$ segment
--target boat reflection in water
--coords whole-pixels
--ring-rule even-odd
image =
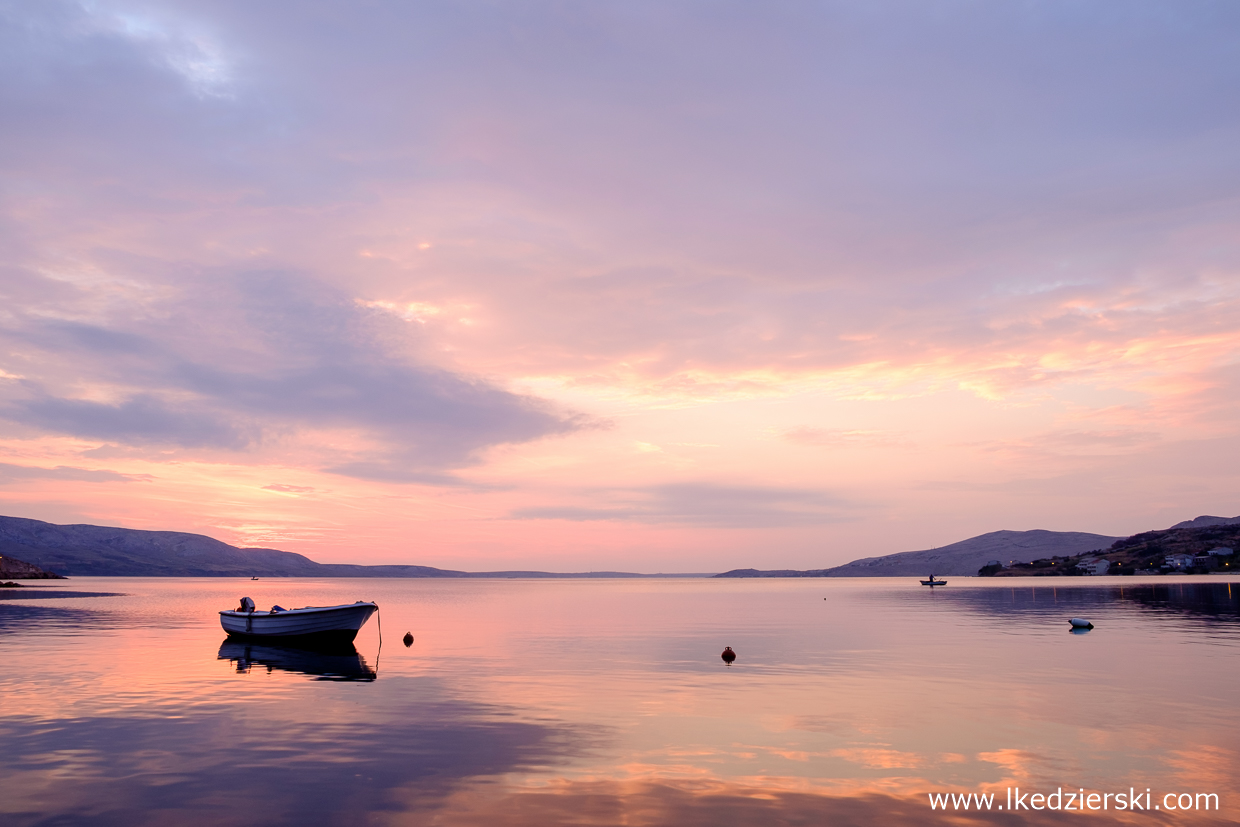
[[[378,672],[371,668],[352,643],[316,646],[299,646],[258,644],[227,638],[220,647],[217,659],[233,661],[239,674],[248,674],[255,665],[266,668],[268,672],[279,670],[311,676],[316,680],[333,681],[375,681]]]

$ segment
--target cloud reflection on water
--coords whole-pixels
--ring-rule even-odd
[[[584,735],[560,724],[514,720],[505,711],[461,702],[411,703],[405,715],[383,722],[291,720],[244,709],[183,710],[183,714],[164,717],[121,716],[41,720],[0,719],[0,774],[7,778],[4,811],[7,824],[75,823],[184,824],[240,822],[269,824],[300,823],[319,824],[352,823],[363,813],[405,808],[412,799],[429,808],[464,780],[543,768],[577,752]],[[409,698],[419,698],[421,686],[409,685]]]
[[[725,827],[729,825],[867,827],[874,825],[926,825],[963,824],[1040,825],[1063,815],[1042,812],[1020,813],[1005,811],[944,813],[931,811],[925,795],[891,795],[866,791],[839,795],[781,789],[777,778],[771,786],[748,786],[711,779],[683,781],[645,780],[626,782],[590,779],[577,781],[560,780],[535,788],[516,789],[492,786],[464,787],[432,811],[410,812],[380,818],[378,824],[414,827],[431,824],[446,827],[481,827],[502,824],[508,827],[557,827],[561,825],[625,825],[629,827]],[[1090,825],[1130,824],[1140,819],[1099,812],[1089,814]],[[1225,824],[1224,819],[1206,817],[1187,821],[1199,825]]]
[[[1011,584],[971,581],[931,593],[911,583],[830,581],[484,582],[369,581],[389,629],[417,631],[417,646],[383,648],[382,681],[313,680],[349,671],[316,655],[221,646],[215,610],[236,600],[232,581],[124,580],[130,598],[64,603],[111,608],[96,613],[128,624],[89,640],[46,632],[0,636],[5,661],[33,667],[0,675],[0,821],[21,826],[89,822],[144,824],[292,823],[394,825],[674,825],[1046,823],[1046,814],[946,815],[928,810],[927,791],[1002,792],[1006,786],[1215,791],[1228,803],[1235,797],[1234,624],[1198,614],[1158,616],[1129,594],[1169,602],[1168,586],[1192,605],[1193,586],[1227,590],[1227,583],[1166,580],[1115,583]],[[340,602],[357,581],[264,581],[243,584],[309,604]],[[1065,601],[1076,601],[1107,622],[1085,638],[1067,636]],[[717,660],[724,639],[742,656],[730,669]],[[379,630],[367,628],[359,647],[370,656]],[[344,655],[364,676],[367,667],[356,648]],[[1090,823],[1120,823],[1113,813]]]
[[[54,631],[58,634],[80,635],[87,634],[92,630],[117,627],[122,622],[114,613],[98,610],[5,604],[0,603],[0,633],[26,633]]]

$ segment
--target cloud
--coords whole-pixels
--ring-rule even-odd
[[[121,265],[135,282],[212,281],[210,266],[256,255],[297,267],[374,308],[402,309],[439,344],[481,375],[590,375],[662,396],[722,397],[811,383],[849,397],[915,396],[958,387],[990,399],[1065,382],[1128,382],[1150,373],[1216,366],[1235,352],[1236,292],[1225,287],[1240,264],[1234,244],[1237,119],[1222,101],[1239,77],[1225,36],[1237,13],[1216,7],[1179,15],[1173,28],[1147,3],[1087,11],[1068,6],[994,8],[981,15],[841,3],[776,10],[686,2],[653,9],[541,4],[474,15],[450,8],[377,6],[360,16],[325,7],[320,18],[289,20],[278,7],[137,10],[123,5],[48,3],[13,12],[4,74],[14,181],[38,173],[40,200],[14,198],[20,249],[61,251],[33,256],[44,270]],[[442,309],[469,305],[490,324],[481,334]],[[1094,39],[1122,29],[1132,38],[1101,55]]]
[[[494,487],[468,481],[454,474],[429,472],[398,459],[366,462],[354,462],[331,466],[326,466],[322,470],[328,473],[365,480],[390,483],[469,488],[473,490],[487,490]]]
[[[533,397],[512,393],[491,382],[419,362],[409,330],[384,328],[381,318],[328,287],[274,273],[217,275],[212,285],[187,285],[171,298],[155,301],[122,317],[84,322],[25,314],[0,327],[0,336],[21,347],[41,379],[9,382],[0,417],[48,432],[124,444],[245,451],[305,431],[335,429],[359,435],[352,447],[323,454],[332,472],[372,479],[446,481],[444,470],[470,464],[487,447],[571,432],[581,425],[573,416]],[[200,321],[203,314],[215,314],[208,326]]]
[[[1117,513],[1138,513],[1172,488],[1201,498],[1154,457],[1159,445],[1209,437],[1235,447],[1240,303],[1240,119],[1235,4],[998,4],[673,2],[590,4],[322,4],[306,15],[286,3],[47,2],[0,5],[0,419],[14,439],[46,434],[105,444],[90,461],[203,461],[334,473],[376,483],[451,486],[444,498],[474,496],[459,470],[499,488],[557,485],[587,493],[541,515],[588,522],[772,525],[835,519],[845,507],[812,500],[735,502],[732,516],[666,486],[671,479],[736,480],[734,459],[761,433],[764,453],[745,466],[755,485],[890,491],[909,526],[953,520],[944,501],[917,488],[932,462],[935,476],[977,486],[1036,462],[1038,479],[1059,479],[1066,464],[1124,454],[1147,491],[1065,487],[1062,502],[1091,491]],[[621,441],[659,445],[603,491],[589,471]],[[554,461],[534,442],[591,428],[585,414],[620,422],[614,433],[563,441]],[[1011,493],[1010,512],[1062,513],[1034,496]],[[676,440],[721,445],[689,459],[670,449]],[[283,469],[246,487],[264,506],[299,504],[256,489]],[[39,464],[78,463],[91,446],[77,444]],[[830,449],[859,470],[807,460]],[[906,438],[919,449],[900,463],[888,446]]]
[[[1101,453],[1109,454],[1147,447],[1160,441],[1159,433],[1147,430],[1114,429],[1089,431],[1079,430],[1067,430],[1051,431],[1038,434],[1028,441],[1007,440],[1001,443],[991,443],[980,446],[985,450],[1030,456],[1036,454],[1048,455],[1058,453],[1085,456]]]
[[[873,430],[859,430],[827,429],[808,426],[799,426],[782,431],[781,435],[786,441],[796,444],[814,447],[868,447],[897,445],[903,441],[901,437],[883,431]]]
[[[683,483],[662,485],[635,489],[604,489],[594,492],[595,498],[607,503],[600,507],[552,506],[517,509],[510,514],[510,518],[528,520],[607,521],[745,528],[764,528],[833,523],[851,519],[846,502],[818,491]]]
[[[139,445],[175,445],[188,448],[209,447],[241,449],[253,442],[254,435],[245,433],[238,423],[204,414],[199,406],[169,404],[152,393],[142,393],[113,405],[79,399],[60,398],[36,391],[33,398],[19,399],[0,409],[0,416],[48,432]]]
[[[45,468],[4,463],[0,463],[0,484],[35,479],[43,479],[65,481],[106,483],[111,482],[143,482],[153,480],[153,476],[145,474],[125,474],[109,470],[96,470],[79,468],[68,466],[57,466],[53,468]]]

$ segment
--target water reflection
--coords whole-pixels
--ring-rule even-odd
[[[256,644],[227,638],[220,646],[217,659],[232,661],[238,674],[249,674],[255,665],[266,668],[267,673],[278,670],[312,676],[315,680],[330,681],[374,681],[377,677],[377,671],[371,668],[352,643],[317,646],[283,646]]]
[[[904,602],[946,604],[944,608],[961,609],[1004,618],[1024,618],[1062,615],[1065,623],[1071,614],[1087,616],[1090,610],[1133,608],[1179,618],[1233,622],[1240,621],[1240,584],[1228,582],[1115,583],[1102,585],[1029,583],[1012,584],[996,582],[954,590],[937,590],[932,595],[926,591],[893,591],[885,594]]]
[[[32,633],[54,631],[61,634],[76,635],[87,635],[96,630],[120,626],[114,614],[106,611],[39,606],[13,605],[0,604],[0,633]]]
[[[1218,583],[1179,583],[1165,584],[1143,584],[1136,588],[1120,588],[1122,600],[1133,602],[1143,608],[1162,613],[1183,614],[1229,620],[1240,620],[1240,584],[1228,582]]]
[[[1064,584],[966,582],[929,592],[897,583],[766,581],[573,582],[373,581],[364,588],[384,606],[384,625],[417,631],[417,647],[389,646],[383,653],[384,681],[376,681],[378,629],[367,629],[355,647],[325,651],[221,639],[217,610],[235,600],[235,584],[208,578],[79,585],[124,588],[131,600],[6,602],[0,610],[19,612],[0,644],[0,745],[0,823],[17,827],[60,824],[364,824],[376,827],[519,825],[678,825],[1047,823],[1048,814],[931,812],[925,796],[935,790],[1002,792],[1006,786],[1213,792],[1236,801],[1240,721],[1234,702],[1235,660],[1240,644],[1235,583],[1131,578]],[[291,581],[273,583],[263,600],[332,605],[355,597],[355,582]],[[1089,617],[1099,629],[1067,641],[1071,616]],[[740,655],[731,669],[718,656],[725,642]],[[1214,813],[1175,823],[1213,824]],[[1099,812],[1090,824],[1120,823]]]
[[[399,819],[401,825],[441,825],[445,827],[479,827],[498,824],[507,827],[599,827],[624,824],[633,827],[696,827],[790,825],[845,827],[872,827],[876,825],[949,825],[990,824],[1018,827],[1063,823],[1062,813],[991,811],[931,811],[925,794],[910,796],[868,791],[841,793],[780,789],[776,778],[773,787],[731,783],[706,778],[688,781],[665,779],[620,782],[608,780],[566,780],[525,789],[467,786],[443,802],[435,811]],[[1088,824],[1093,827],[1134,823],[1125,813],[1089,812]],[[1197,825],[1232,824],[1230,820],[1194,813],[1184,820]]]
[[[76,591],[68,590],[48,589],[27,587],[0,590],[0,600],[21,600],[44,599],[77,598],[120,597],[125,595],[121,593]]]
[[[380,823],[366,814],[389,814],[409,807],[431,810],[462,784],[474,779],[546,766],[572,750],[573,732],[553,724],[497,719],[496,710],[475,704],[429,701],[410,706],[399,716],[386,721],[336,720],[331,707],[323,709],[319,720],[290,720],[275,708],[251,715],[243,709],[193,710],[184,708],[162,717],[136,715],[62,718],[53,722],[0,717],[0,788],[5,791],[0,807],[5,825],[92,824],[162,825]],[[424,684],[400,687],[405,696],[423,698],[435,694],[435,688]]]

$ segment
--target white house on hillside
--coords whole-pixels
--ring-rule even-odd
[[[1105,575],[1108,571],[1110,567],[1110,561],[1106,559],[1100,559],[1088,558],[1082,560],[1077,563],[1077,567],[1083,570],[1090,575]]]
[[[1175,569],[1184,569],[1191,568],[1194,564],[1194,555],[1182,554],[1168,555],[1165,559],[1165,565]]]

